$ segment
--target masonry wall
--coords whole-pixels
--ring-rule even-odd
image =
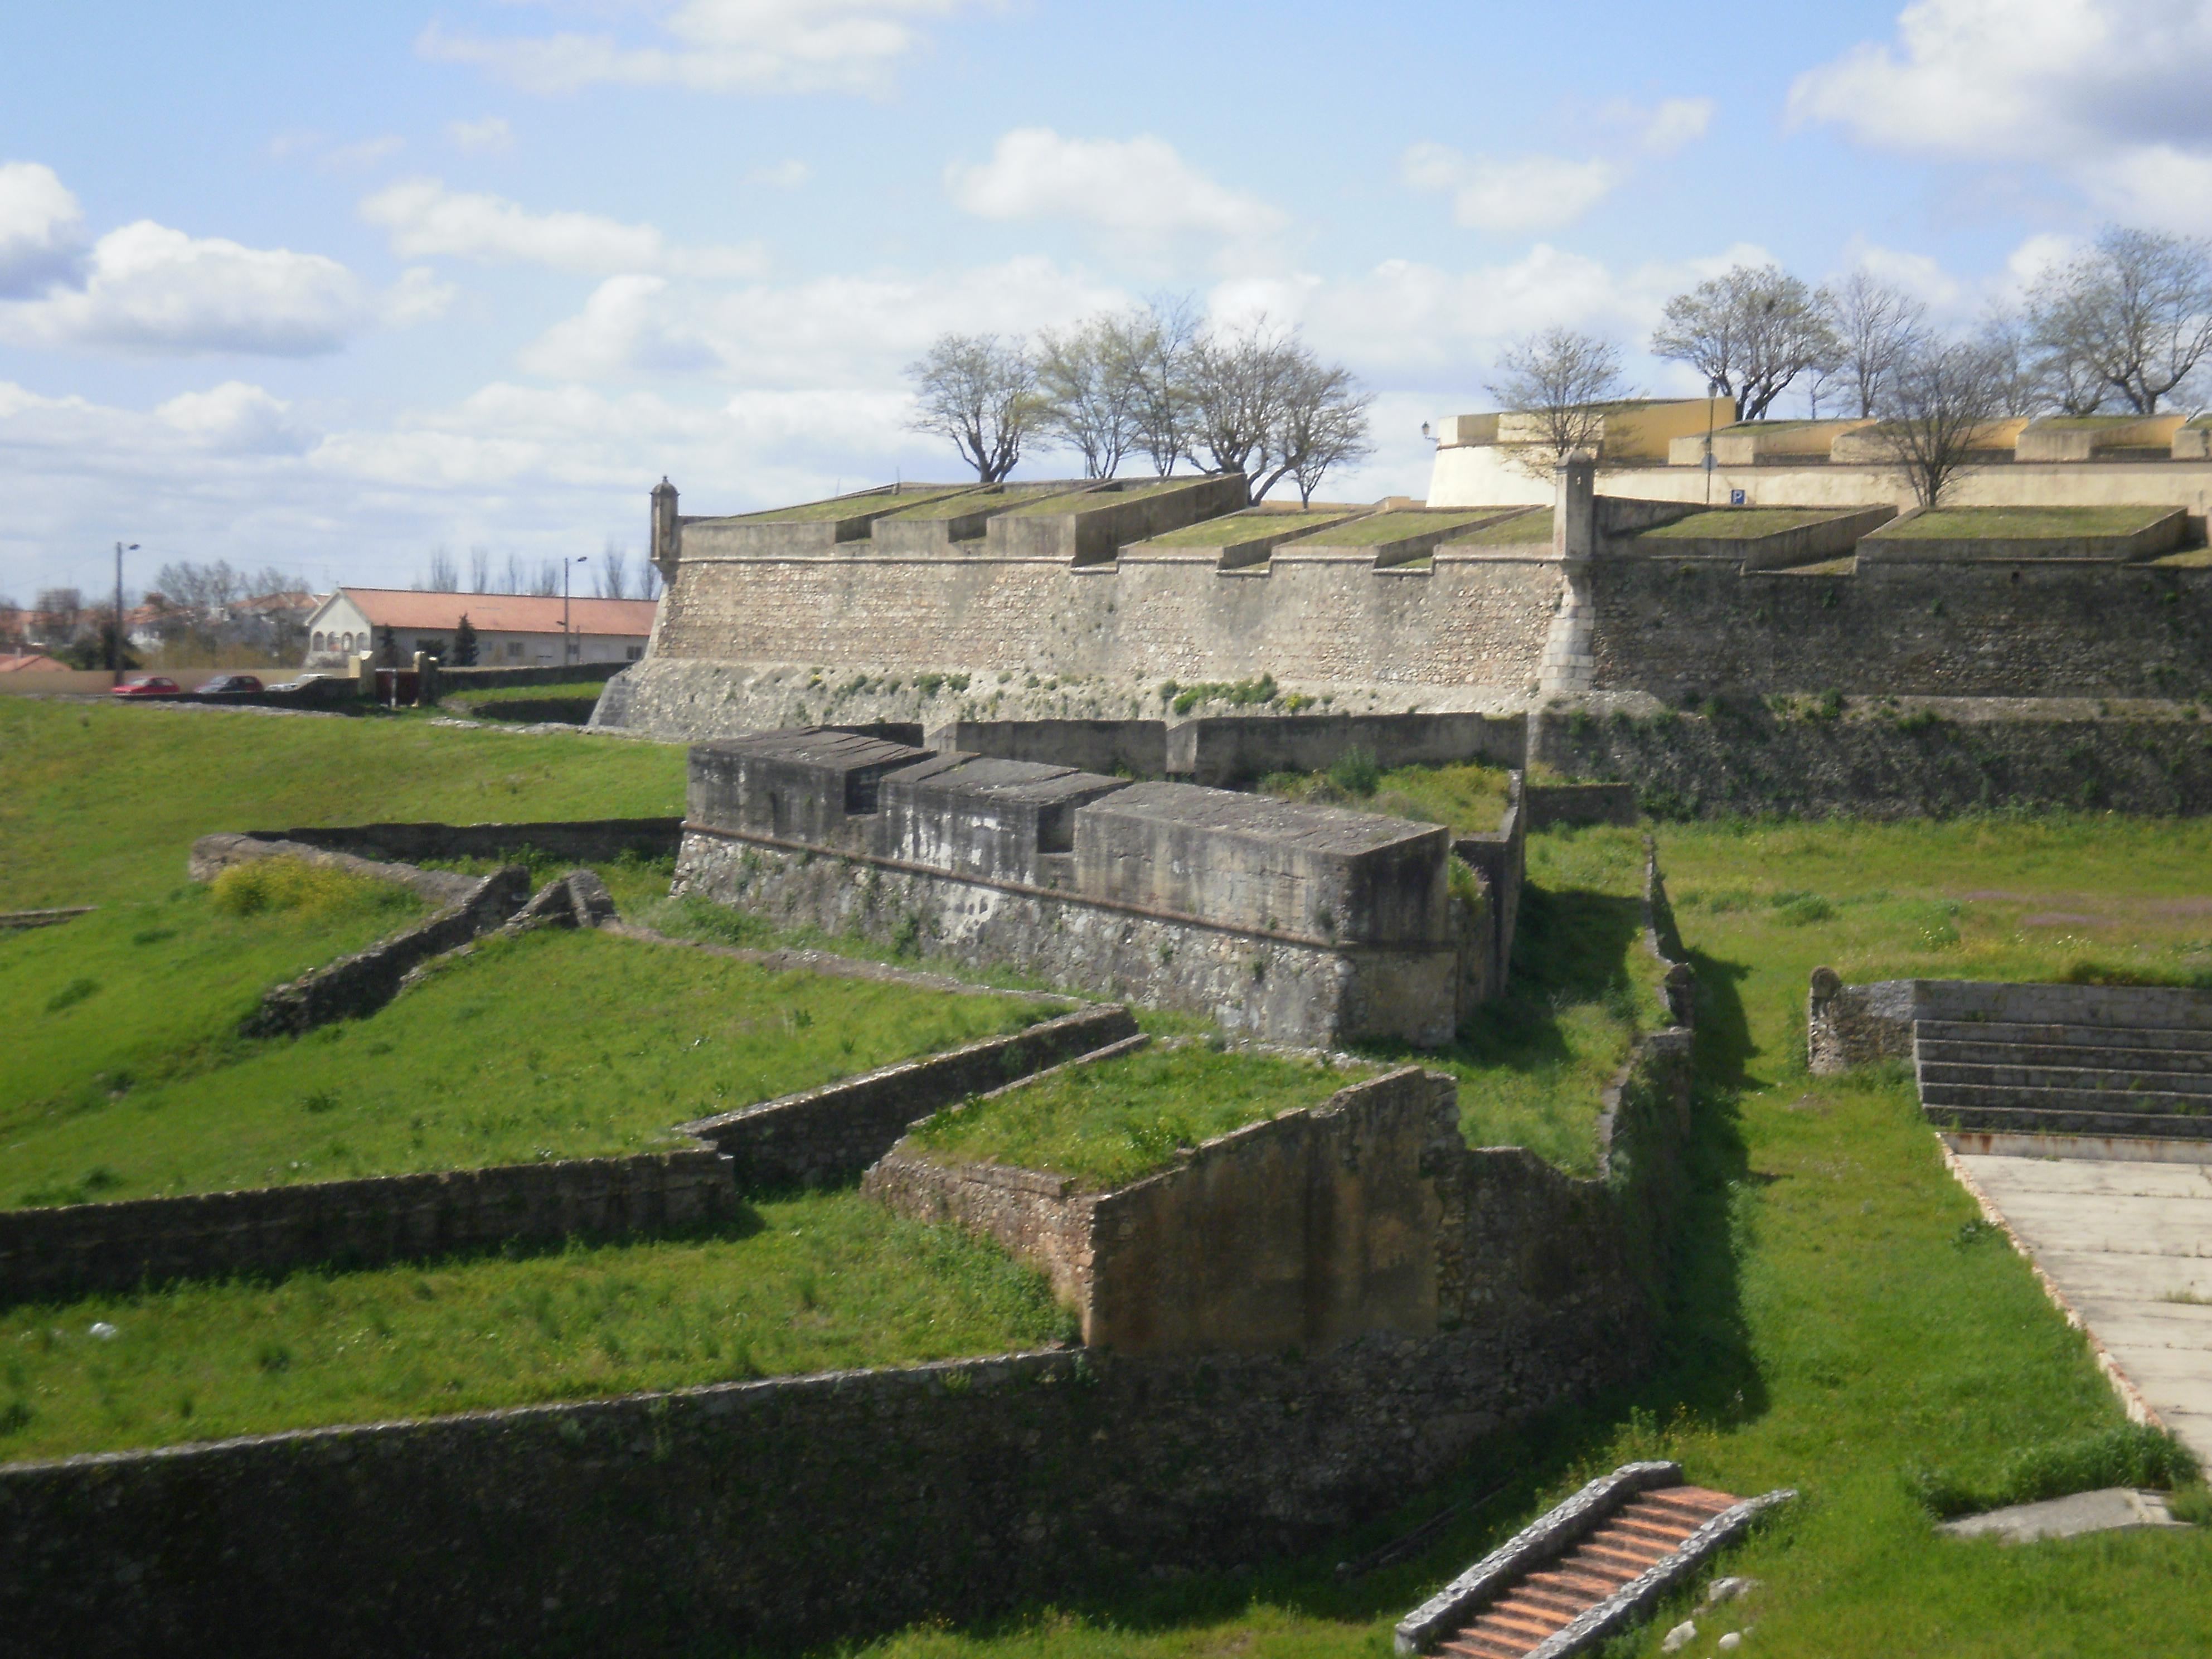
[[[1632,782],[1642,806],[1660,816],[1709,817],[1740,814],[1844,815],[1881,818],[1948,815],[2007,807],[2069,807],[2153,814],[2212,812],[2212,727],[2185,708],[2136,718],[2094,716],[2094,706],[2036,709],[1966,702],[1898,718],[1781,716],[1750,699],[1729,698],[1715,712],[1646,716],[1549,710],[1531,717],[1533,757],[1573,777]]]
[[[672,858],[680,839],[681,818],[665,817],[453,825],[429,822],[377,823],[334,827],[304,827],[254,833],[256,837],[399,862],[504,857],[532,848],[556,858],[584,862],[611,860],[627,854],[642,858]]]
[[[1635,557],[1601,558],[1591,565],[1596,690],[1642,690],[1666,698],[1701,690],[1839,690],[1847,694],[1976,696],[2170,696],[2212,689],[2212,568],[2117,568],[2099,564],[1915,565],[1833,577],[1772,572],[1741,574],[1730,561]]]
[[[1237,1035],[1304,1046],[1334,1046],[1346,1031],[1392,1032],[1429,1045],[1449,1040],[1457,1007],[1457,958],[1451,942],[1421,948],[1351,947],[1273,933],[1210,927],[1194,922],[847,859],[834,854],[788,851],[687,830],[673,890],[737,906],[782,926],[848,933],[977,968],[1013,963],[1062,989],[1202,1012]]]

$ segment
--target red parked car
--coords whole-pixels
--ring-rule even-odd
[[[180,689],[173,680],[155,675],[112,687],[110,694],[118,697],[158,697],[179,696]]]
[[[254,675],[240,672],[222,674],[197,687],[195,696],[258,694],[264,690],[263,683]]]

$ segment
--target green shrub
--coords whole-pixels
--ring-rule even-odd
[[[1328,776],[1332,784],[1351,795],[1363,798],[1373,795],[1381,781],[1382,770],[1372,751],[1361,745],[1354,745],[1340,757],[1328,769]]]
[[[295,910],[308,916],[356,915],[385,909],[412,908],[414,897],[404,889],[337,868],[293,858],[271,858],[233,866],[219,873],[210,885],[210,898],[217,912],[238,917]]]

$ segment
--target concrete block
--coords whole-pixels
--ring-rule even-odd
[[[878,824],[874,848],[879,855],[988,880],[1048,886],[1066,885],[1073,875],[1073,815],[1077,809],[1125,787],[1118,779],[1034,762],[988,758],[955,752],[942,754],[882,777],[878,792]]]
[[[757,732],[692,746],[686,810],[691,821],[714,828],[833,848],[862,850],[871,830],[854,819],[872,820],[878,809],[878,785],[884,775],[931,757],[927,750],[849,732],[810,728],[794,731]]]

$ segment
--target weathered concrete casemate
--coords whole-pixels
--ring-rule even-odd
[[[855,932],[978,965],[1008,963],[1064,986],[1194,1008],[1243,1035],[1307,1044],[1383,1036],[1431,1046],[1449,1041],[1463,1008],[1498,993],[1497,904],[1479,873],[1455,897],[1448,876],[1449,835],[1443,826],[1173,783],[1133,783],[1066,767],[926,750],[852,732],[813,728],[751,734],[695,745],[676,890],[740,906],[785,923]]]

